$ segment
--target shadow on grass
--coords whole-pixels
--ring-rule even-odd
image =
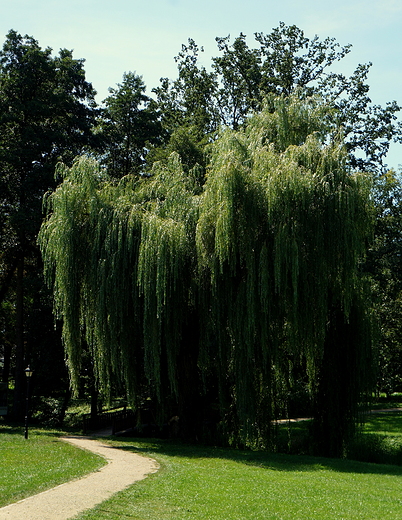
[[[402,393],[397,392],[392,394],[392,395],[388,397],[383,395],[373,400],[371,404],[372,409],[383,409],[402,408]]]
[[[381,412],[376,412],[369,414],[365,415],[365,423],[364,430],[370,432],[383,432],[402,435],[402,414],[397,411],[389,411],[385,412],[383,411]]]
[[[0,434],[19,435],[24,435],[24,428],[20,426],[6,426],[0,425]]]
[[[379,459],[367,462],[349,459],[334,459],[304,455],[293,455],[260,451],[244,450],[206,446],[201,444],[193,445],[177,441],[134,437],[108,437],[104,439],[114,441],[112,447],[151,456],[165,455],[171,457],[194,459],[213,458],[232,461],[242,464],[250,465],[276,471],[301,472],[311,472],[323,470],[330,470],[338,472],[365,474],[380,474],[398,476],[402,476],[402,465],[393,465],[401,457],[396,457],[391,454],[384,461],[383,452],[380,453]],[[369,433],[359,447],[358,441],[358,450],[362,447],[372,455],[381,439],[393,439],[393,437],[380,436],[375,434],[376,427],[368,427]],[[0,420],[0,434],[5,434],[23,436],[25,428],[20,424],[7,423],[3,420]],[[33,427],[29,430],[31,435],[40,436],[50,436],[73,435],[78,433],[43,428]],[[392,428],[402,427],[402,417],[394,415],[390,420]],[[381,427],[390,427],[384,415],[381,419]],[[397,449],[402,453],[402,445]],[[97,436],[98,441],[103,439]]]
[[[61,435],[67,435],[74,434],[78,433],[76,429],[70,431],[66,429],[61,430],[42,427],[36,423],[28,425],[28,432],[29,436],[33,435],[38,436],[51,436],[58,437]],[[25,425],[20,422],[15,422],[4,418],[0,418],[0,435],[3,434],[19,436],[24,436],[25,432]]]
[[[255,451],[246,451],[227,448],[217,448],[187,444],[164,440],[152,439],[133,439],[127,438],[118,440],[128,444],[115,447],[122,449],[157,457],[158,455],[193,459],[214,458],[233,461],[242,464],[250,465],[276,471],[299,472],[311,472],[323,470],[329,470],[339,472],[363,474],[380,474],[398,476],[402,476],[402,467],[388,464],[378,464],[347,459],[334,459],[304,455],[293,455]]]

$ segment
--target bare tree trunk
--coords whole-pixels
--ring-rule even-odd
[[[21,257],[17,266],[17,277],[16,300],[16,350],[15,377],[15,381],[13,405],[13,409],[12,414],[15,419],[21,419],[24,415],[24,391],[25,387],[24,374],[24,307],[23,303],[24,295],[23,287],[24,267],[24,258]]]
[[[10,372],[11,354],[11,344],[7,342],[6,342],[4,346],[4,363],[2,377],[2,382],[8,385]]]
[[[91,387],[91,419],[95,420],[97,418],[99,410],[99,393],[95,386],[95,382],[94,381]]]
[[[58,420],[59,426],[61,429],[63,425],[67,409],[71,398],[72,392],[70,387],[68,386],[65,392],[61,408],[60,409]]]

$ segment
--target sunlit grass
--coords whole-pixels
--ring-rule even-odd
[[[99,468],[105,463],[103,458],[75,447],[59,440],[55,431],[30,429],[28,440],[24,438],[23,428],[12,428],[0,423],[0,507],[86,474]]]
[[[139,520],[242,520],[246,519],[261,520],[279,519],[316,520],[371,520],[381,518],[396,520],[402,518],[402,500],[400,496],[400,489],[402,482],[402,468],[341,460],[239,451],[174,445],[167,443],[150,443],[128,440],[112,443],[125,449],[145,452],[159,461],[163,467],[160,472],[118,494],[89,512],[78,516],[78,520],[109,520],[117,518],[129,518]]]
[[[134,520],[320,520],[368,520],[379,519],[396,520],[402,518],[402,499],[400,492],[402,481],[402,466],[366,463],[354,461],[214,448],[176,444],[166,441],[154,441],[134,439],[108,440],[113,446],[151,456],[162,465],[159,472],[119,493],[90,511],[78,516],[77,520],[114,520],[118,518],[130,518]],[[80,456],[92,457],[87,453],[60,442],[50,431],[31,430],[29,442],[23,440],[23,431],[0,429],[0,505],[34,493],[46,486],[50,487],[92,470],[100,460],[94,456],[89,469],[88,461],[80,462]],[[362,438],[360,456],[374,455],[397,463],[401,445],[402,418],[399,413],[368,414]],[[303,433],[303,423],[297,423],[293,432],[295,439]]]

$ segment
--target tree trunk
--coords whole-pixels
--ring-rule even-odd
[[[94,383],[91,389],[91,419],[96,419],[98,415],[99,407],[98,399],[99,395],[99,393],[95,386],[95,384]]]
[[[68,386],[65,393],[63,400],[62,406],[61,406],[58,419],[59,427],[62,428],[63,426],[64,421],[66,412],[71,398],[72,392],[70,387]]]
[[[12,353],[11,345],[7,341],[4,346],[4,363],[2,375],[2,382],[8,385],[10,373],[11,351]]]
[[[316,408],[314,418],[314,438],[316,451],[318,455],[333,457],[343,457],[348,444],[354,434],[358,418],[358,405],[362,387],[360,374],[359,357],[357,353],[362,340],[356,333],[358,329],[358,315],[352,311],[348,322],[340,310],[333,310],[331,322],[327,332],[327,338],[325,344],[320,377],[316,399]]]
[[[21,257],[17,266],[16,305],[16,326],[15,375],[15,382],[12,415],[14,419],[19,420],[24,417],[24,392],[25,388],[24,373],[24,293],[23,289],[24,269],[24,258]]]
[[[198,315],[194,312],[190,314],[187,325],[183,328],[183,332],[181,344],[181,352],[179,362],[179,397],[178,401],[179,415],[179,425],[180,435],[185,441],[194,442],[200,440],[202,425],[202,419],[203,413],[201,409],[200,382],[198,367],[199,336]]]

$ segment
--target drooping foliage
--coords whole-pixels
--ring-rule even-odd
[[[42,220],[41,204],[44,193],[57,185],[54,176],[55,166],[60,160],[70,165],[76,156],[89,148],[93,142],[92,127],[95,121],[95,91],[85,78],[84,60],[73,58],[72,51],[62,48],[56,56],[52,56],[52,48],[42,48],[32,36],[22,36],[12,29],[7,35],[0,52],[0,307],[4,322],[0,329],[0,345],[8,345],[12,334],[11,346],[0,348],[0,354],[5,360],[4,379],[14,376],[13,405],[12,412],[15,418],[23,418],[26,380],[23,369],[39,356],[33,354],[45,346],[47,336],[54,345],[57,341],[52,330],[46,331],[46,322],[52,323],[51,299],[44,290],[40,254],[35,242]],[[38,311],[39,307],[41,311],[41,334],[36,327],[38,321],[32,318]]]
[[[123,381],[134,406],[144,391],[157,400],[160,412],[168,414],[177,411],[187,436],[200,435],[208,420],[210,435],[212,411],[219,403],[219,430],[227,441],[265,445],[271,440],[272,420],[284,411],[280,404],[299,378],[306,382],[315,410],[316,437],[328,440],[320,451],[340,455],[357,415],[357,408],[370,383],[370,331],[364,284],[357,267],[370,235],[371,215],[368,178],[349,171],[341,137],[330,142],[326,139],[331,113],[318,99],[300,100],[297,95],[268,99],[262,111],[251,118],[246,131],[224,130],[212,147],[206,182],[201,190],[191,170],[185,174],[177,154],[172,154],[168,162],[154,164],[150,179],[123,178],[117,185],[104,176],[95,162],[81,157],[70,170],[62,166],[64,181],[48,199],[48,218],[42,226],[40,242],[49,283],[54,287],[56,313],[63,321],[63,336],[74,385],[77,381],[82,343],[85,338],[93,353],[99,382],[106,390],[117,376]]]
[[[264,110],[251,121],[246,133],[227,132],[220,140],[206,185],[197,234],[199,253],[211,274],[213,295],[211,305],[215,328],[225,332],[218,343],[227,367],[232,371],[238,412],[242,417],[241,423],[254,425],[254,417],[269,411],[258,409],[258,403],[271,403],[272,414],[278,400],[275,392],[275,379],[290,385],[300,362],[305,368],[314,399],[329,399],[318,404],[317,417],[326,409],[334,418],[332,425],[324,425],[326,440],[354,417],[362,383],[370,379],[369,368],[365,363],[370,347],[369,317],[365,315],[362,284],[357,269],[359,256],[364,253],[370,225],[369,188],[365,176],[351,174],[347,171],[345,150],[338,141],[324,145],[320,137],[327,114],[324,107],[298,103],[294,98],[280,98]],[[322,376],[328,349],[337,352],[338,359],[330,361],[333,395],[320,387],[329,381]],[[338,336],[334,344],[328,344],[341,327],[348,328],[353,323],[357,329]],[[329,449],[332,454],[340,450],[337,437]],[[346,367],[352,370],[348,381]]]

